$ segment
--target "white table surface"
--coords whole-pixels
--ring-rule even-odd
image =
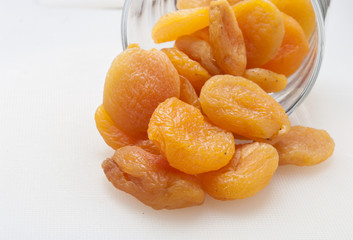
[[[330,9],[327,25],[327,50],[321,73],[315,86],[310,95],[291,117],[294,124],[300,124],[328,130],[336,142],[336,149],[332,158],[318,166],[302,168],[290,166],[279,168],[268,188],[254,197],[243,200],[222,202],[207,198],[205,204],[199,207],[170,211],[157,211],[145,206],[130,196],[114,189],[106,179],[100,166],[101,162],[114,152],[104,144],[95,127],[94,118],[95,109],[102,101],[102,93],[105,75],[112,60],[121,50],[120,29],[120,10],[104,9],[57,8],[39,5],[34,1],[22,1],[0,0],[0,239],[202,239],[268,239],[353,239],[353,37],[353,2],[349,0],[334,0]]]

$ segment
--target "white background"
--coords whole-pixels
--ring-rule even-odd
[[[95,127],[94,118],[95,109],[102,101],[102,93],[105,75],[113,58],[121,51],[120,28],[121,11],[116,9],[103,9],[57,8],[39,5],[33,1],[0,0],[0,239],[181,239],[221,238],[238,239],[353,239],[353,43],[353,2],[349,0],[333,0],[327,23],[327,50],[321,73],[315,86],[310,95],[291,117],[292,123],[326,129],[336,141],[336,149],[332,158],[318,166],[301,168],[291,166],[279,168],[269,186],[253,198],[228,202],[222,202],[207,198],[205,204],[199,207],[170,211],[157,211],[145,206],[130,196],[114,189],[106,179],[100,166],[101,162],[114,152],[104,144]]]

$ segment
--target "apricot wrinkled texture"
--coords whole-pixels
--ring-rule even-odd
[[[197,174],[210,171],[217,170],[226,165],[231,159],[234,153],[235,146],[234,142],[234,138],[231,133],[211,124],[205,119],[200,110],[175,98],[170,98],[160,104],[154,112],[151,118],[148,130],[148,138],[157,145],[172,167],[189,174]]]
[[[202,110],[213,123],[222,128],[233,132],[234,133],[251,139],[256,138],[270,138],[287,133],[290,128],[290,122],[284,110],[280,104],[257,85],[251,81],[241,77],[237,77],[229,75],[223,75],[221,76],[215,76],[209,79],[201,90],[200,99]]]
[[[292,17],[300,24],[304,32],[307,39],[309,39],[311,36],[315,26],[316,20],[315,12],[312,5],[310,0],[271,0],[271,2],[275,4],[280,11],[283,12]]]
[[[292,75],[301,65],[304,59],[309,51],[309,45],[304,33],[302,29],[295,19],[283,13],[282,14],[283,19],[285,26],[285,34],[280,48],[276,55],[268,62],[261,67],[287,76]]]
[[[202,8],[184,9],[168,13],[160,18],[154,26],[152,30],[152,37],[155,43],[161,43],[175,40],[179,37],[190,34],[194,32],[204,28],[209,25],[208,17],[209,19],[209,11],[207,6]]]
[[[248,144],[237,147],[234,156],[229,164],[217,171],[206,173],[199,175],[202,187],[209,195],[216,199],[223,200],[231,200],[247,198],[256,194],[267,186],[271,180],[278,166],[279,157],[276,149],[269,144],[256,142],[254,143]]]
[[[201,7],[206,7],[210,5],[210,3],[214,0],[177,0],[177,9],[185,9]],[[228,0],[229,4],[232,5],[244,0]]]
[[[181,87],[180,88],[180,100],[195,107],[199,109],[201,109],[201,108],[197,93],[188,79],[184,78],[185,77],[180,76]]]
[[[170,167],[167,162],[162,156],[149,153],[138,147],[129,146],[118,149],[115,153],[112,159],[108,159],[103,162],[102,167],[107,178],[116,188],[130,194],[145,204],[155,209],[172,209],[181,208],[199,205],[204,202],[205,194],[195,177],[185,174]]]
[[[192,85],[198,93],[199,93],[202,87],[207,80],[211,77],[207,70],[200,65],[200,63],[191,59],[183,52],[175,48],[164,48],[166,49],[162,49],[162,50],[169,58],[176,69],[180,75],[189,80]]]
[[[105,109],[118,128],[132,136],[138,138],[147,138],[147,131],[149,120],[155,108],[167,98],[180,96],[180,82],[178,73],[169,59],[164,53],[156,50],[149,51],[138,48],[131,48],[126,50],[115,58],[107,74],[104,89],[103,104]]]
[[[335,144],[333,140],[328,133],[324,130],[320,130],[312,128],[300,126],[293,126],[290,131],[286,134],[274,140],[273,146],[276,148],[279,154],[279,165],[286,165],[309,166],[318,164],[324,161],[330,157],[334,153]]]
[[[212,1],[210,7],[210,11],[209,15],[210,17],[209,36],[214,56],[217,62],[218,66],[222,69],[224,73],[231,74],[236,76],[241,75],[244,73],[247,63],[246,51],[245,44],[242,32],[239,27],[233,10],[229,4],[226,0],[220,0],[216,1]]]
[[[175,42],[175,46],[180,50],[190,57],[192,59],[198,62],[212,75],[217,75],[222,74],[222,71],[217,64],[215,57],[214,57],[212,49],[209,42],[206,41],[197,37],[191,36],[185,36],[178,38]]]
[[[285,32],[284,25],[280,11],[270,2],[263,0],[246,0],[238,3],[233,6],[234,11],[240,28],[243,34],[247,52],[247,68],[254,68],[259,67],[274,57],[280,48]]]
[[[245,70],[243,77],[249,80],[250,80],[260,86],[263,90],[267,92],[267,93],[278,92],[282,91],[287,85],[287,78],[285,75],[276,73],[265,69],[259,68],[255,68],[253,69],[249,69]]]

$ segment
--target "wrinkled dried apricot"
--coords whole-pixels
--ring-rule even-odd
[[[203,111],[214,124],[239,135],[250,138],[271,138],[275,136],[284,134],[288,132],[290,128],[290,123],[288,117],[281,105],[256,84],[242,77],[237,77],[229,75],[213,76],[208,80],[202,89],[200,95],[200,101]]]
[[[95,116],[95,120],[97,128],[107,145],[111,147],[115,150],[125,146],[133,145],[138,146],[147,151],[155,154],[159,154],[159,150],[150,140],[136,139],[130,136],[126,133],[119,129],[113,121],[105,110],[103,105],[100,105],[96,111]]]
[[[195,90],[189,80],[181,76],[180,77],[181,86],[180,89],[180,97],[179,99],[186,103],[190,104],[199,109],[201,109],[200,103],[198,99],[198,96]]]
[[[301,26],[304,31],[305,34],[307,39],[309,39],[312,33],[316,23],[314,10],[310,0],[271,0],[277,7],[279,10],[294,18]]]
[[[212,47],[213,53],[219,67],[227,74],[231,74],[236,76],[244,73],[247,64],[245,44],[242,32],[239,27],[233,10],[229,4],[226,0],[219,0],[217,1],[212,1],[210,5],[210,24],[209,28],[210,42]]]
[[[149,153],[138,147],[130,146],[118,149],[115,153],[112,159],[108,159],[103,162],[102,167],[109,181],[117,188],[132,195],[145,204],[155,209],[173,209],[193,206],[202,204],[204,202],[205,194],[198,183],[196,178],[178,171],[168,166],[166,159],[161,156]]]
[[[268,144],[254,142],[256,143],[247,144],[237,147],[233,158],[229,164],[217,171],[206,173],[199,175],[202,187],[208,194],[214,198],[221,200],[228,200],[241,199],[253,196],[254,195],[265,188],[269,183],[278,166],[278,154],[275,148]]]
[[[177,8],[180,9],[185,9],[201,7],[206,7],[210,5],[210,2],[214,1],[212,0],[177,0]],[[243,0],[228,0],[229,4],[232,5],[233,5]]]
[[[205,119],[200,110],[175,98],[170,98],[160,104],[154,112],[151,118],[148,130],[149,139],[153,141],[160,149],[161,153],[165,155],[170,165],[175,168],[183,172],[190,174],[196,174],[219,169],[227,164],[233,156],[235,147],[233,134],[215,126],[210,123]]]
[[[147,130],[149,120],[155,108],[166,99],[170,97],[179,97],[180,93],[180,82],[178,73],[169,59],[165,54],[157,50],[149,51],[137,48],[129,48],[115,58],[107,75],[104,88],[104,93],[103,104],[105,109],[118,128],[132,136],[138,138],[147,138]]]
[[[152,37],[155,43],[161,43],[175,40],[179,37],[190,34],[203,28],[207,27],[209,24],[209,11],[207,6],[202,8],[197,8],[180,10],[168,13],[160,18],[154,26],[152,30]]]
[[[324,161],[330,157],[334,153],[335,144],[333,140],[328,133],[324,130],[320,130],[312,128],[300,126],[293,126],[290,131],[286,134],[274,140],[273,146],[276,148],[279,154],[279,164],[284,165],[288,164],[300,166],[308,166],[318,164]]]
[[[284,35],[284,24],[279,10],[270,2],[263,0],[246,0],[234,5],[233,7],[239,26],[242,31],[244,37],[247,53],[247,59],[248,63],[247,68],[255,68],[264,64],[274,57],[280,48]]]
[[[202,67],[198,62],[191,59],[184,53],[181,51],[175,48],[165,48],[167,49],[162,49],[162,50],[169,58],[176,69],[180,75],[188,79],[197,92],[198,93],[199,93],[202,87],[207,80],[211,77],[207,70]]]
[[[298,22],[293,18],[283,13],[282,14],[283,20],[285,24],[285,35],[283,41],[279,50],[275,57],[261,67],[267,69],[282,74],[289,76],[295,72],[301,65],[309,50],[308,42],[303,31]]]
[[[265,91],[268,93],[275,92],[279,92],[283,90],[286,87],[287,83],[287,79],[285,75],[279,74],[276,73],[265,69],[259,68],[256,68],[252,69],[247,69],[244,73],[243,77],[247,79],[252,81],[258,85]]]
[[[212,52],[212,48],[208,42],[199,38],[191,36],[185,36],[178,38],[175,42],[175,46],[180,50],[190,57],[192,59],[198,62],[212,75],[217,75],[222,74],[222,70],[219,68],[217,64],[214,56]]]

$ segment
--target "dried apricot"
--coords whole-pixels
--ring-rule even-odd
[[[247,53],[247,59],[248,63],[247,68],[255,68],[264,64],[274,57],[280,48],[285,32],[284,25],[280,11],[270,2],[263,0],[246,0],[234,5],[233,7],[239,26],[242,31],[244,37]]]
[[[186,103],[190,104],[199,109],[201,109],[200,103],[198,99],[198,96],[195,90],[188,79],[184,78],[185,77],[180,76],[181,87],[180,88],[180,97],[179,99]]]
[[[245,44],[242,32],[239,27],[233,10],[229,4],[226,0],[219,0],[217,1],[212,1],[210,7],[210,25],[209,29],[210,41],[212,47],[213,53],[219,67],[227,74],[231,74],[236,76],[244,73],[247,64]]]
[[[295,72],[301,65],[309,50],[308,42],[303,31],[298,22],[293,18],[283,13],[282,14],[283,20],[285,24],[285,35],[283,41],[279,50],[275,57],[261,67],[269,70],[289,76]]]
[[[237,77],[229,75],[213,76],[208,80],[202,89],[200,95],[200,102],[203,111],[212,122],[217,125],[236,134],[249,138],[271,138],[275,136],[284,134],[288,132],[290,128],[290,123],[288,117],[281,105],[256,84],[242,77]]]
[[[157,50],[149,51],[137,48],[129,48],[115,58],[107,75],[104,88],[104,93],[103,104],[105,109],[118,128],[132,136],[138,138],[147,138],[147,130],[149,120],[155,108],[166,99],[172,97],[179,97],[180,93],[180,82],[178,73],[169,59],[165,54]]]
[[[217,171],[206,173],[199,175],[203,189],[212,197],[221,200],[228,200],[241,199],[253,196],[254,195],[265,188],[269,183],[278,166],[278,154],[275,148],[268,144],[254,142],[256,143],[247,144],[237,147],[233,158],[229,164]]]
[[[155,43],[161,43],[175,40],[179,37],[190,34],[206,27],[209,25],[209,12],[208,7],[201,8],[185,9],[167,13],[166,15],[162,16],[154,26],[152,30],[152,37]]]
[[[185,9],[201,7],[208,7],[213,0],[177,0],[177,8],[180,9]],[[233,5],[243,0],[228,0],[229,4],[232,5]]]
[[[212,52],[212,48],[208,42],[199,38],[191,36],[185,36],[178,38],[175,42],[175,46],[180,50],[190,57],[192,59],[198,62],[212,75],[217,75],[222,74],[222,70],[219,68],[217,64],[214,56]]]
[[[312,33],[316,23],[314,10],[310,0],[271,0],[277,7],[279,10],[294,18],[301,26],[303,28],[306,38],[309,39]]]
[[[130,136],[126,133],[119,129],[113,121],[105,110],[103,105],[100,105],[96,111],[95,116],[95,120],[97,128],[107,145],[111,147],[115,150],[122,147],[132,145],[138,146],[147,151],[151,153],[158,154],[160,153],[158,148],[148,139],[146,140],[140,139],[136,139]]]
[[[252,69],[247,69],[244,73],[243,77],[247,79],[252,81],[258,85],[265,91],[268,93],[275,92],[279,92],[283,90],[286,87],[287,83],[287,78],[285,75],[279,74],[276,73],[265,69],[259,68],[256,68]]]
[[[113,121],[105,110],[103,105],[102,105],[97,108],[95,115],[95,118],[96,126],[99,132],[108,146],[112,147],[113,149],[117,149],[121,147],[129,145],[133,145],[136,143],[136,139],[135,139],[119,129]]]
[[[324,130],[320,130],[312,128],[300,126],[293,126],[290,131],[286,134],[274,140],[273,146],[276,148],[279,154],[279,164],[282,165],[290,164],[300,166],[308,166],[318,164],[324,161],[330,157],[334,153],[335,144],[333,140],[328,133]]]
[[[191,59],[184,53],[181,51],[175,48],[165,48],[167,49],[162,49],[162,50],[169,58],[176,69],[180,75],[188,79],[197,92],[198,93],[199,93],[202,87],[207,80],[211,77],[210,75],[198,62]]]
[[[108,159],[103,162],[102,167],[108,180],[117,188],[132,195],[145,204],[155,209],[172,209],[188,207],[202,204],[204,202],[205,194],[198,183],[196,178],[178,171],[168,166],[166,159],[159,155],[149,153],[138,147],[130,146],[118,149],[115,153],[112,159]]]
[[[235,146],[233,134],[215,126],[210,123],[205,119],[200,110],[175,98],[170,98],[160,104],[154,112],[149,123],[148,133],[149,139],[155,143],[166,157],[171,166],[183,172],[190,174],[196,174],[216,170],[226,165],[231,159],[234,153]]]

